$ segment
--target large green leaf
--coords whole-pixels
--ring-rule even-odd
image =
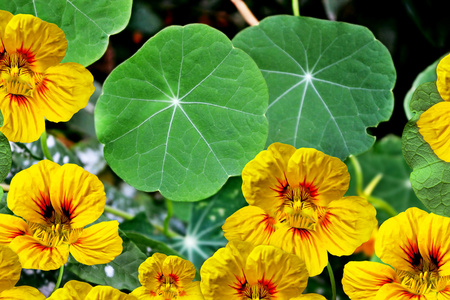
[[[363,187],[367,186],[377,175],[381,174],[382,178],[376,186],[371,195],[381,199],[387,202],[398,212],[404,211],[410,207],[418,207],[425,210],[424,206],[417,198],[411,186],[410,179],[411,170],[403,158],[400,138],[390,134],[379,141],[368,151],[358,156],[357,158],[361,166],[363,177]],[[346,195],[356,195],[356,176],[353,165],[348,162],[349,171],[351,175],[350,187]],[[377,215],[380,224],[391,216],[382,210],[378,210]]]
[[[203,199],[216,193],[229,177],[240,174],[244,165],[263,149],[267,135],[267,120],[264,115],[267,107],[268,92],[264,79],[253,60],[241,50],[233,48],[229,39],[222,33],[206,25],[194,24],[183,27],[171,25],[153,37],[132,57],[115,69],[104,83],[103,93],[98,101],[95,112],[96,131],[100,142],[104,143],[105,159],[114,171],[129,184],[142,191],[159,191],[167,198],[179,201],[193,201]]]
[[[403,154],[406,161],[413,170],[410,177],[411,184],[417,196],[430,211],[442,215],[450,216],[450,186],[449,182],[450,164],[438,158],[434,153],[429,144],[424,141],[419,131],[416,123],[419,119],[421,114],[436,103],[443,101],[437,90],[435,82],[428,82],[419,86],[413,95],[411,102],[411,110],[414,114],[411,120],[406,124],[402,137],[402,142]]]
[[[0,131],[0,182],[3,182],[7,176],[10,170],[12,162],[12,157],[11,148],[8,140]]]
[[[367,127],[377,126],[379,122],[388,120],[393,111],[393,98],[392,89],[395,83],[396,75],[392,60],[388,51],[373,35],[367,28],[345,23],[327,21],[304,17],[284,16],[275,16],[264,19],[258,26],[249,27],[237,35],[233,40],[235,46],[244,50],[254,59],[263,73],[268,84],[270,97],[267,115],[269,122],[269,134],[267,145],[276,142],[282,142],[298,147],[312,147],[334,156],[344,159],[350,154],[359,154],[370,148],[376,139],[366,133]]]
[[[109,41],[109,36],[117,33],[123,30],[129,21],[131,13],[132,0],[98,0],[92,1],[70,0],[0,0],[0,9],[9,11],[14,14],[31,14],[45,21],[56,24],[64,31],[68,44],[67,52],[63,62],[76,62],[86,66],[90,65],[101,57],[106,50]]]

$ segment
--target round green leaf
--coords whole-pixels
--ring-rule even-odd
[[[286,143],[298,147],[313,147],[326,153],[343,159],[352,154],[362,153],[371,147],[375,138],[366,133],[366,129],[390,118],[393,108],[393,97],[392,90],[396,77],[395,69],[389,52],[373,35],[367,28],[345,23],[327,21],[304,17],[284,16],[275,16],[264,19],[258,26],[249,27],[237,35],[233,40],[235,46],[244,50],[255,60],[266,79],[270,95],[267,116],[269,123],[269,134],[267,145],[276,142]]]
[[[406,125],[402,137],[402,150],[406,161],[413,170],[410,177],[412,187],[417,196],[430,211],[434,213],[443,215],[450,216],[450,183],[449,179],[450,171],[450,164],[438,158],[429,145],[420,134],[416,123],[419,119],[421,114],[436,103],[443,101],[437,90],[435,82],[428,82],[419,86],[413,95],[411,102],[411,110],[414,114],[412,118]]]
[[[100,142],[105,144],[105,159],[118,176],[137,189],[145,191],[159,191],[167,198],[179,201],[193,201],[203,199],[216,193],[230,176],[240,175],[244,165],[263,149],[267,134],[267,120],[264,115],[267,107],[268,92],[264,79],[253,60],[241,50],[233,48],[229,39],[222,33],[206,25],[194,24],[183,27],[174,26],[164,29],[147,42],[135,55],[116,68],[105,81],[102,95],[98,101],[95,112],[96,131]]]
[[[63,62],[76,62],[86,66],[90,65],[101,57],[106,51],[109,40],[109,36],[117,33],[123,30],[126,26],[130,18],[132,5],[132,0],[104,0],[86,1],[64,0],[0,0],[0,5],[1,9],[9,11],[14,14],[31,14],[45,21],[56,24],[64,31],[68,44],[66,55]]]
[[[0,182],[3,182],[7,176],[10,170],[12,162],[12,154],[9,142],[7,138],[0,131]]]

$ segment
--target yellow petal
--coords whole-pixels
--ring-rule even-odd
[[[67,261],[69,253],[68,245],[64,244],[57,247],[47,247],[39,243],[39,241],[28,235],[17,236],[10,244],[10,247],[18,254],[22,267],[26,269],[38,269],[46,271],[49,270],[54,270],[60,268]]]
[[[295,254],[304,260],[310,277],[318,275],[321,273],[328,262],[328,256],[325,244],[320,239],[316,232],[303,229],[298,229],[284,226],[281,227],[272,235],[271,244],[282,249],[287,252]]]
[[[4,118],[3,125],[0,130],[8,139],[9,141],[27,143],[36,141],[45,130],[44,116],[32,97],[7,94],[0,92],[0,100],[1,98],[0,108]]]
[[[22,268],[20,263],[19,258],[15,252],[8,247],[4,246],[0,246],[0,291],[8,289],[13,288],[18,281],[19,281]]]
[[[380,226],[377,238],[375,244],[375,251],[378,257],[384,262],[390,265],[396,269],[412,272],[415,272],[417,263],[421,256],[419,252],[417,236],[419,225],[424,221],[428,214],[420,209],[413,207],[398,215],[387,220]]]
[[[16,287],[0,292],[0,299],[17,300],[25,300],[23,299],[32,300],[43,300],[47,298],[40,292],[36,288],[28,286],[19,286],[21,287]]]
[[[85,300],[129,300],[138,299],[133,295],[129,295],[122,292],[121,291],[109,286],[94,286],[90,291],[86,297]]]
[[[33,72],[42,72],[49,67],[58,64],[64,57],[66,52],[67,44],[64,33],[59,27],[54,24],[43,21],[31,15],[23,15],[19,14],[14,16],[9,22],[5,29],[5,34],[3,40],[6,51],[11,54],[17,52],[23,53],[28,57],[28,61],[31,65]]]
[[[394,270],[388,266],[380,263],[363,261],[365,262],[357,262],[353,261],[346,264],[344,268],[344,272],[342,280],[342,283],[344,291],[351,300],[370,300],[375,299],[378,291],[383,285],[394,282],[400,282]]]
[[[74,280],[71,280],[65,284],[63,288],[60,288],[53,292],[48,299],[51,300],[84,300],[89,292],[91,291],[92,287],[91,285],[87,283]]]
[[[294,153],[289,161],[286,174],[288,183],[294,188],[301,186],[306,187],[312,192],[315,191],[312,195],[315,201],[317,206],[326,206],[330,201],[342,198],[348,188],[350,177],[346,166],[340,159],[325,154],[315,149],[309,148],[300,148]]]
[[[139,267],[139,280],[142,286],[143,286],[150,291],[155,291],[159,287],[159,283],[158,278],[162,274],[163,262],[168,256],[162,253],[154,253],[151,257],[147,258]]]
[[[107,222],[101,222],[93,225],[83,230],[78,240],[70,246],[70,252],[77,261],[86,265],[104,264],[111,261],[122,252],[122,240],[118,234],[118,221],[109,221]]]
[[[98,177],[88,172],[79,166],[72,164],[65,164],[58,169],[55,173],[46,175],[51,176],[50,199],[55,210],[58,214],[62,214],[69,218],[71,227],[74,228],[81,228],[97,220],[103,212],[106,200],[106,196],[104,191],[104,187]]]
[[[230,241],[233,240],[241,240],[250,242],[255,245],[268,244],[271,236],[275,229],[276,219],[268,214],[262,209],[256,206],[248,206],[240,209],[227,218],[222,228],[226,239]]]
[[[439,62],[439,63],[436,70],[437,76],[436,86],[442,99],[446,101],[450,101],[450,54],[446,56]]]
[[[243,182],[242,189],[245,198],[250,205],[258,206],[268,212],[275,210],[282,202],[279,197],[279,192],[277,192],[285,183],[285,172],[287,168],[287,164],[290,158],[295,151],[294,147],[289,145],[278,143],[274,143],[266,150],[261,152],[251,161],[245,166],[242,172],[242,178]]]
[[[239,283],[245,283],[245,279],[244,268],[248,257],[254,246],[248,242],[238,241],[230,241],[225,248],[222,248],[215,252],[213,256],[207,259],[203,264],[200,271],[202,280],[201,279],[200,287],[204,298],[208,300],[222,299],[233,300],[238,300],[242,299],[240,295],[237,294],[236,288]]]
[[[7,25],[13,16],[14,15],[7,11],[0,10],[0,53],[4,53],[4,49],[2,40],[4,36],[4,32]]]
[[[338,256],[349,255],[353,253],[357,247],[368,240],[377,224],[376,211],[372,205],[363,198],[359,197],[346,197],[339,200],[333,201],[329,204],[328,209],[324,217],[316,227],[317,233],[323,241],[326,248],[330,254]]]
[[[420,222],[418,237],[418,246],[420,254],[426,262],[430,262],[436,266],[440,276],[450,276],[450,240],[448,237],[447,233],[450,226],[450,218],[437,215],[431,213]]]
[[[325,300],[327,299],[323,296],[318,294],[308,293],[310,294],[304,294],[294,298],[289,299],[291,300]]]
[[[167,256],[163,263],[162,269],[164,276],[171,276],[175,275],[176,278],[178,278],[177,285],[185,286],[191,283],[195,276],[196,271],[194,265],[189,261],[181,258],[177,256]]]
[[[271,297],[278,299],[289,299],[302,293],[306,286],[309,278],[305,263],[296,255],[285,252],[279,248],[267,245],[261,245],[254,248],[252,252],[248,256],[244,270],[248,283],[253,286],[257,286],[261,283],[266,286],[268,291],[272,291]]]
[[[439,102],[421,114],[417,124],[419,131],[423,138],[430,146],[438,157],[446,162],[450,162],[450,102]]]
[[[50,198],[49,188],[51,183],[52,176],[60,169],[59,165],[48,160],[44,160],[26,169],[21,171],[14,176],[10,185],[10,190],[7,197],[7,201],[9,209],[19,216],[28,221],[46,225],[48,224],[47,220],[52,217],[54,210]]]
[[[74,114],[87,105],[89,98],[93,93],[95,89],[93,85],[93,76],[88,70],[81,65],[76,63],[64,63],[47,69],[41,82],[37,84],[34,96],[36,101],[42,112],[47,120],[54,122],[68,121]]]
[[[381,287],[377,294],[376,300],[412,300],[410,299],[419,300],[436,300],[438,299],[435,292],[431,292],[425,295],[418,295],[411,293],[408,289],[397,283],[388,283]]]
[[[14,216],[4,214],[0,214],[0,245],[4,245],[6,246],[10,244],[17,236],[21,236],[28,232],[29,228],[26,222],[19,218]]]
[[[176,299],[185,300],[203,300],[204,298],[200,288],[200,282],[198,281],[197,281],[189,283],[187,286],[184,287],[184,293],[178,298]]]

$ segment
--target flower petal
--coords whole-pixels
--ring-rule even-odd
[[[64,63],[47,69],[43,79],[36,85],[35,99],[46,119],[53,122],[67,122],[74,114],[87,105],[89,98],[93,93],[95,89],[93,85],[93,76],[88,70],[81,65],[76,63]]]
[[[14,15],[7,11],[0,10],[0,53],[4,53],[4,49],[2,39],[4,36],[4,32],[7,25],[13,16]]]
[[[46,176],[51,176],[50,197],[52,205],[57,213],[64,215],[70,220],[70,224],[72,228],[81,228],[97,220],[103,212],[106,201],[106,197],[103,184],[96,176],[88,172],[79,166],[72,164],[65,164],[58,169],[54,174],[49,174]]]
[[[302,293],[306,287],[309,278],[305,263],[297,256],[293,254],[287,253],[280,249],[269,245],[261,245],[254,248],[247,258],[245,269],[246,279],[250,285],[255,286],[262,284],[266,286],[268,290],[273,292],[270,298],[283,299],[290,299]]]
[[[435,292],[431,292],[425,295],[424,294],[418,295],[412,293],[405,287],[400,284],[396,283],[388,283],[381,287],[377,294],[377,300],[412,300],[410,299],[417,300],[437,300],[436,294]]]
[[[10,244],[17,236],[21,236],[28,232],[29,228],[26,222],[19,218],[11,215],[1,214],[0,217],[0,245],[4,245],[6,246]]]
[[[357,247],[368,240],[377,224],[376,211],[374,207],[363,198],[359,197],[346,197],[339,200],[333,201],[329,204],[328,209],[325,215],[316,226],[317,233],[323,241],[326,248],[331,254],[336,256],[349,255],[353,253]]]
[[[439,102],[421,114],[417,124],[419,131],[423,138],[430,146],[438,157],[446,162],[450,162],[450,102]]]
[[[179,297],[180,300],[203,300],[204,298],[200,288],[200,283],[199,281],[195,281],[190,283],[184,287],[184,294]]]
[[[0,108],[4,118],[3,125],[0,130],[8,139],[9,141],[27,143],[36,141],[45,130],[45,126],[44,117],[42,113],[32,97],[21,96],[19,95],[5,94],[4,92],[0,92],[0,100],[1,98]]]
[[[421,224],[428,215],[426,212],[414,207],[413,207],[387,220],[380,226],[377,238],[375,242],[375,251],[378,257],[384,262],[390,265],[396,269],[412,272],[415,272],[415,266],[421,258],[421,254],[419,252],[417,236],[419,224]]]
[[[103,264],[111,261],[123,251],[122,240],[119,236],[118,231],[118,221],[108,221],[106,222],[101,222],[93,225],[83,230],[78,240],[70,246],[70,252],[77,261],[83,264],[88,265]]]
[[[250,242],[255,245],[268,244],[271,236],[275,229],[276,219],[268,214],[262,209],[256,206],[250,206],[244,207],[240,209],[227,218],[222,228],[226,239],[230,241],[233,240],[241,240]]]
[[[311,293],[307,293],[309,294],[304,294],[294,298],[289,299],[291,300],[327,300],[324,296],[317,294]]]
[[[159,287],[159,283],[158,278],[162,274],[163,262],[168,256],[162,253],[154,253],[152,256],[147,258],[139,267],[139,280],[142,286],[144,286],[149,292],[154,291]]]
[[[109,286],[94,286],[90,291],[86,297],[85,300],[132,300],[137,298],[133,295],[129,295],[122,292],[121,291]]]
[[[439,63],[436,69],[437,77],[436,85],[440,95],[442,99],[446,101],[450,101],[450,54],[446,56],[439,62]]]
[[[6,51],[11,54],[17,52],[23,53],[27,57],[33,71],[36,72],[42,72],[49,67],[58,64],[64,57],[66,52],[67,44],[64,33],[57,25],[43,21],[40,19],[31,15],[26,15],[18,14],[13,17],[6,26],[3,40]]]
[[[19,286],[21,287],[16,287],[0,292],[0,299],[17,300],[31,299],[34,300],[45,300],[46,298],[39,290],[33,287],[27,286]]]
[[[230,241],[225,248],[222,248],[215,252],[213,256],[207,259],[203,264],[200,271],[202,279],[200,285],[202,293],[205,299],[209,300],[220,299],[226,299],[233,300],[241,299],[237,293],[236,287],[240,283],[245,283],[245,275],[243,271],[247,260],[247,258],[254,247],[249,242],[237,241]]]
[[[364,262],[359,262],[353,261],[346,264],[344,268],[344,272],[342,280],[342,283],[344,291],[351,300],[370,300],[375,298],[378,291],[383,285],[394,282],[400,282],[394,270],[388,266],[380,263],[363,261]]]
[[[279,198],[280,195],[278,191],[282,186],[286,184],[285,177],[285,172],[287,168],[287,164],[290,158],[295,151],[294,147],[289,145],[278,143],[274,143],[269,146],[267,150],[261,152],[245,166],[242,172],[242,178],[243,182],[242,189],[243,194],[246,200],[250,205],[254,205],[263,209],[267,212],[271,212],[277,208],[282,202]]]
[[[176,284],[183,286],[190,284],[193,280],[196,272],[195,267],[190,261],[181,258],[177,256],[169,256],[163,261],[162,271],[165,276],[174,275],[178,278],[179,282]]]
[[[304,260],[310,277],[315,276],[321,273],[328,262],[328,257],[326,247],[322,241],[321,241],[316,232],[303,229],[299,229],[284,226],[280,228],[272,235],[271,244],[282,249],[287,252],[295,254]]]
[[[299,148],[292,156],[289,161],[286,175],[288,183],[294,188],[301,186],[306,186],[310,189],[316,191],[313,197],[318,206],[326,206],[330,201],[342,198],[348,188],[350,177],[347,167],[340,159],[327,155],[320,151],[310,148]]]
[[[57,247],[47,247],[39,243],[39,241],[28,235],[17,236],[10,244],[10,247],[18,254],[22,267],[26,269],[38,269],[46,271],[49,270],[54,270],[60,268],[67,261],[69,254],[69,249],[67,244],[63,244]]]
[[[89,292],[91,291],[92,287],[90,284],[81,281],[71,280],[65,284],[63,288],[58,289],[52,293],[48,300],[84,300]]]
[[[27,169],[21,171],[15,175],[11,181],[10,190],[7,197],[7,201],[9,209],[19,216],[28,221],[46,225],[48,224],[47,220],[52,216],[54,209],[51,203],[49,189],[51,181],[51,177],[55,174],[60,167],[59,165],[48,160],[43,160],[32,166]]]
[[[418,245],[419,251],[424,260],[433,263],[438,269],[440,276],[450,276],[450,240],[448,237],[448,231],[450,227],[450,218],[437,215],[431,213],[421,221],[418,236]]]
[[[8,247],[4,246],[0,246],[0,291],[8,289],[13,288],[18,281],[19,281],[22,268],[20,263],[19,258],[15,252]]]

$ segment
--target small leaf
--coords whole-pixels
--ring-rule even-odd
[[[172,249],[162,242],[152,239],[138,233],[134,232],[125,232],[130,240],[145,254],[149,257],[156,253],[162,253],[168,255],[174,255],[182,257],[179,253]]]
[[[56,24],[64,31],[68,44],[68,48],[63,62],[76,62],[86,66],[90,65],[101,57],[105,52],[107,48],[109,40],[109,36],[117,33],[123,30],[129,21],[131,13],[132,0],[104,0],[86,1],[64,0],[0,0],[0,7],[14,14],[31,14],[45,21]]]
[[[405,127],[402,137],[402,144],[403,154],[406,161],[413,170],[410,177],[412,187],[417,196],[431,212],[442,215],[450,216],[450,183],[448,179],[450,174],[450,164],[438,158],[434,153],[429,144],[424,141],[419,131],[416,123],[419,119],[421,114],[436,103],[443,101],[437,90],[435,82],[430,82],[422,84],[418,87],[413,95],[411,102],[411,110],[414,114]]]
[[[146,43],[136,54],[114,70],[104,83],[103,94],[98,101],[95,113],[96,130],[99,141],[105,144],[105,159],[117,175],[136,188],[143,191],[160,191],[164,197],[178,201],[194,201],[206,198],[216,193],[229,177],[239,175],[247,162],[263,149],[267,134],[267,121],[265,117],[268,95],[264,79],[252,59],[243,51],[233,48],[229,39],[222,33],[206,25],[192,24],[184,27],[172,26],[161,31]]]
[[[0,182],[3,182],[6,178],[11,168],[12,160],[12,154],[10,144],[7,138],[0,131]]]
[[[395,69],[389,51],[373,35],[367,28],[346,23],[326,21],[312,18],[288,16],[273,16],[265,19],[256,26],[249,27],[238,34],[233,40],[234,45],[248,53],[258,65],[266,79],[270,94],[267,115],[269,122],[269,135],[266,146],[278,141],[297,147],[312,147],[343,160],[351,154],[358,154],[370,149],[376,138],[366,133],[367,127],[377,126],[379,122],[389,120],[393,109],[393,97],[392,90],[396,77]]]

